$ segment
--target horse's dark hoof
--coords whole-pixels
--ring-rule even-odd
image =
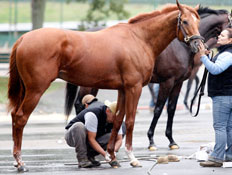
[[[155,147],[157,146],[153,144],[154,145],[149,145],[148,147],[149,151],[155,151],[159,148]]]
[[[172,150],[181,148],[175,143],[173,144],[169,144],[169,148]]]
[[[109,162],[109,164],[110,164],[112,168],[116,168],[121,167],[121,166],[117,160],[114,161]]]
[[[24,165],[17,167],[18,171],[18,172],[23,173],[24,172],[28,172],[30,170]]]

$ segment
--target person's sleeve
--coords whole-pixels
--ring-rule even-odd
[[[210,59],[206,56],[201,56],[201,58],[200,58],[202,62],[210,73],[214,75],[220,74],[221,73],[227,69],[231,64],[232,66],[232,54],[228,52],[223,52],[225,53],[220,54],[217,59],[215,63],[209,60]]]
[[[93,132],[97,132],[98,121],[96,115],[92,112],[87,112],[84,117],[85,119],[85,126],[88,131]]]

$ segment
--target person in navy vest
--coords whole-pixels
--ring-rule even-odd
[[[213,152],[209,155],[208,161],[202,162],[201,161],[200,166],[207,167],[221,167],[224,161],[232,161],[232,29],[228,28],[223,30],[218,38],[217,44],[221,45],[218,49],[218,54],[210,62],[210,57],[206,56],[207,52],[203,45],[200,45],[199,50],[200,59],[205,66],[209,72],[208,83],[208,96],[212,98],[213,106],[213,126],[215,133],[215,144]]]
[[[65,128],[67,130],[65,134],[65,139],[68,145],[75,148],[77,160],[78,160],[78,164],[80,168],[89,168],[93,167],[100,166],[100,162],[95,159],[95,156],[100,154],[104,157],[106,161],[110,163],[111,160],[109,155],[106,150],[109,139],[110,139],[111,131],[113,127],[113,121],[115,116],[117,103],[113,102],[106,101],[105,104],[99,101],[92,95],[88,94],[82,98],[82,103],[85,107],[85,109],[81,111],[78,115],[69,122]],[[122,144],[122,126],[118,133],[115,146],[116,153],[120,148]]]

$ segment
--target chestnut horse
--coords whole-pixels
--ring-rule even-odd
[[[18,171],[27,171],[21,157],[21,149],[23,130],[27,122],[30,115],[38,103],[40,98],[45,91],[56,78],[60,78],[73,84],[88,87],[107,89],[117,89],[118,93],[116,117],[114,121],[114,125],[107,149],[110,155],[112,161],[116,161],[114,151],[115,140],[125,114],[126,116],[126,143],[125,148],[133,166],[139,166],[139,162],[134,156],[132,150],[132,139],[136,110],[139,98],[143,87],[150,81],[156,58],[167,46],[176,37],[181,40],[190,43],[192,49],[197,51],[197,45],[203,41],[198,30],[200,19],[195,8],[179,4],[177,0],[177,5],[168,5],[162,9],[150,13],[142,14],[130,19],[128,23],[123,23],[95,32],[83,32],[57,29],[47,28],[40,29],[29,32],[20,37],[14,44],[10,58],[10,72],[8,88],[9,107],[12,117],[12,133],[14,145],[13,150],[13,155],[17,163]]]
[[[168,111],[168,118],[166,131],[166,135],[170,142],[169,147],[172,149],[179,147],[174,140],[172,136],[172,130],[173,120],[176,108],[177,101],[184,80],[188,79],[190,77],[196,73],[200,66],[201,62],[198,57],[194,58],[194,54],[186,45],[182,43],[175,39],[157,58],[152,78],[149,84],[160,83],[159,95],[156,103],[156,107],[154,111],[154,116],[147,134],[150,142],[149,149],[154,151],[156,148],[153,138],[155,128],[164,106],[166,100],[169,99],[167,113]],[[225,10],[215,10],[201,7],[198,11],[201,18],[200,28],[200,32],[202,36],[206,39],[208,47],[212,48],[217,41],[215,38],[219,35],[223,28],[227,27],[228,21],[227,17],[229,13]],[[76,113],[80,112],[81,108],[81,100],[85,94],[91,93],[96,96],[97,94],[97,89],[91,88],[81,87],[76,98],[75,105]],[[70,115],[71,110],[67,107],[72,105],[72,104],[69,98],[75,98],[76,94],[72,92],[78,88],[73,85],[67,83],[66,90],[65,111],[66,115]],[[164,64],[168,62],[170,64]]]

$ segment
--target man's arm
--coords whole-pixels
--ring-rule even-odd
[[[89,142],[93,149],[99,153],[103,156],[105,157],[106,153],[104,150],[99,144],[96,140],[96,132],[87,131],[88,138]]]

